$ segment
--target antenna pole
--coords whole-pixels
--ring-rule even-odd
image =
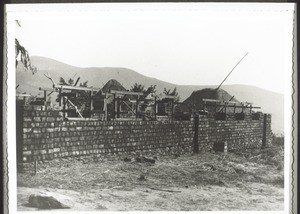
[[[248,53],[248,51],[239,61],[229,73],[221,83],[216,89],[217,91],[219,89],[224,82],[232,72],[238,65],[246,56]]]

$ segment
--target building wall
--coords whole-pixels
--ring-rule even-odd
[[[257,148],[262,146],[263,133],[264,125],[264,115],[260,113],[259,119],[257,120],[252,119],[252,114],[245,114],[244,120],[238,120],[235,118],[235,114],[231,113],[226,115],[226,120],[215,120],[213,115],[204,116],[200,117],[199,122],[198,136],[199,146],[199,151],[209,151],[219,144],[224,144],[228,151],[238,150],[248,148]],[[269,144],[271,140],[272,135],[271,126],[271,115],[267,113],[266,118],[266,143]]]
[[[22,118],[17,118],[23,122],[22,136],[18,143],[17,148],[21,150],[22,158],[22,162],[31,162],[37,160],[50,160],[55,158],[94,155],[100,156],[108,154],[115,154],[119,156],[131,154],[135,154],[139,152],[147,154],[158,155],[192,153],[194,146],[194,118],[190,121],[172,121],[168,120],[164,121],[97,121],[93,120],[79,121],[64,121],[59,111],[49,109],[43,106],[24,106],[23,111]],[[210,151],[215,145],[225,142],[229,150],[253,147],[261,147],[263,135],[263,117],[262,113],[259,120],[252,120],[250,115],[246,115],[245,120],[241,121],[236,121],[233,114],[227,116],[227,120],[221,121],[215,120],[212,115],[200,115],[198,130],[199,151]],[[266,125],[267,141],[271,140],[271,116],[267,115]]]

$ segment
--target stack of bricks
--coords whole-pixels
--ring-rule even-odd
[[[193,149],[194,125],[194,121],[173,121],[169,120],[163,121],[139,121],[135,120],[123,121],[103,121],[99,120],[73,121],[63,121],[62,114],[57,110],[52,110],[47,107],[37,106],[24,106],[23,115],[23,142],[19,142],[22,146],[22,162],[32,162],[36,160],[48,160],[65,157],[76,157],[81,156],[115,154],[119,155],[126,154],[132,154],[138,152],[148,152],[156,155],[191,153]],[[245,115],[245,120],[237,120],[233,114],[227,116],[226,120],[216,120],[210,115],[201,115],[199,120],[198,133],[198,140],[200,151],[210,151],[215,143],[226,142],[228,146],[228,150],[232,150],[253,147],[261,147],[263,135],[263,115],[260,116],[258,120],[253,120],[251,115]],[[271,140],[271,116],[267,115],[267,141]]]

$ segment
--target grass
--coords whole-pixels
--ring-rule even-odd
[[[61,188],[73,190],[94,188],[92,186],[100,186],[103,188],[110,188],[116,186],[122,186],[130,188],[137,186],[149,185],[160,186],[184,186],[205,185],[209,184],[216,185],[231,185],[238,181],[263,182],[265,183],[274,182],[270,173],[277,174],[283,174],[283,154],[275,147],[262,150],[256,150],[246,157],[242,154],[224,153],[215,154],[211,153],[203,153],[196,155],[185,155],[177,158],[173,157],[163,157],[154,164],[147,163],[127,162],[114,160],[102,162],[87,161],[83,158],[70,160],[70,159],[55,160],[45,164],[39,165],[37,175],[23,174],[18,174],[18,186],[25,186],[29,187],[44,186],[55,188]],[[142,174],[146,178],[143,181],[138,180]],[[279,182],[278,177],[276,177],[276,183],[281,183],[283,186],[283,181]]]
[[[241,153],[202,153],[193,155],[171,156],[159,157],[155,164],[148,163],[128,162],[113,159],[102,161],[92,158],[85,157],[74,159],[67,159],[55,160],[38,165],[38,171],[36,175],[28,173],[18,173],[17,184],[18,188],[25,188],[26,192],[18,192],[18,199],[26,201],[28,196],[28,188],[33,191],[38,190],[67,194],[75,199],[79,197],[76,210],[83,203],[88,203],[85,207],[91,208],[91,203],[95,205],[95,209],[122,210],[237,210],[277,210],[283,208],[283,188],[284,184],[283,165],[283,151],[280,139],[274,138],[271,147],[264,149],[254,149]],[[166,193],[162,190],[172,191]],[[189,200],[193,196],[193,201]]]

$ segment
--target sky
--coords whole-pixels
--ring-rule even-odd
[[[246,84],[284,94],[284,74],[291,66],[293,14],[291,10],[262,10],[258,8],[254,9],[232,10],[228,8],[216,10],[204,10],[200,7],[186,8],[168,8],[156,7],[155,9],[144,6],[142,10],[121,10],[109,9],[101,10],[101,5],[99,10],[93,11],[46,13],[36,13],[19,19],[22,27],[16,26],[16,35],[19,41],[28,51],[31,56],[39,56],[48,57],[77,67],[125,67],[147,76],[176,84],[189,85],[218,85],[245,54],[249,53],[227,79],[224,84]]]

